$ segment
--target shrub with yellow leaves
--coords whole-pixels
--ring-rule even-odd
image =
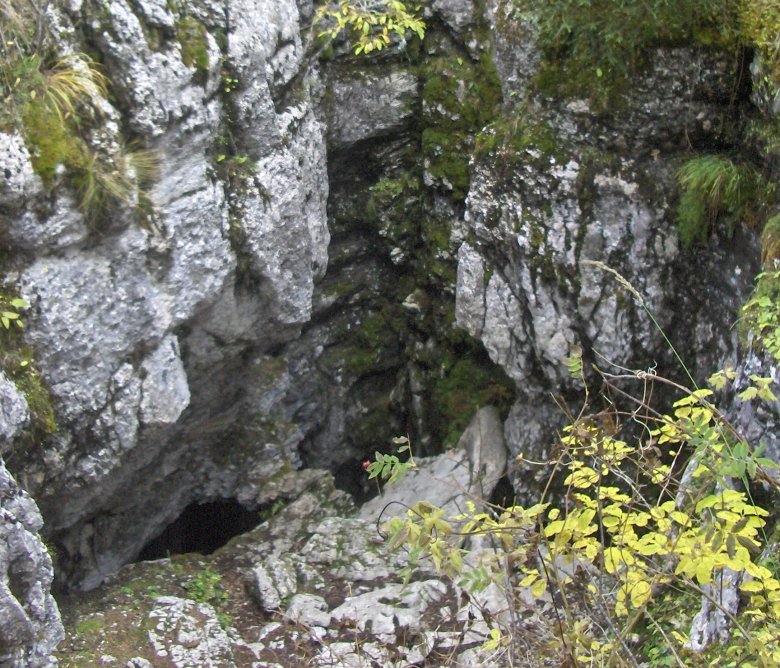
[[[607,411],[588,414],[585,408],[563,432],[553,475],[540,501],[530,507],[480,508],[471,501],[463,514],[450,518],[430,503],[418,503],[384,525],[389,549],[408,549],[411,567],[403,574],[409,578],[422,559],[429,558],[437,570],[473,592],[495,583],[513,593],[519,606],[522,592],[554,602],[558,624],[556,653],[573,665],[639,665],[642,661],[668,659],[660,665],[691,665],[704,658],[691,650],[686,630],[693,615],[678,607],[665,616],[656,610],[661,599],[706,598],[730,619],[731,637],[727,646],[719,649],[719,665],[770,666],[780,665],[780,579],[762,562],[766,543],[764,531],[769,513],[751,500],[750,480],[772,481],[766,470],[777,465],[755,452],[717,410],[711,389],[690,389],[650,373],[613,375],[596,369],[605,385],[640,383],[636,407],[622,412],[609,402]],[[682,394],[667,413],[659,412],[645,400],[659,384]],[[477,536],[490,536],[495,547],[492,558],[474,567],[468,540]],[[725,609],[710,585],[736,585],[743,599],[737,614]],[[520,630],[497,623],[483,648],[487,651],[502,642],[510,649]],[[774,400],[769,379],[755,377],[749,390],[741,393],[742,401]],[[655,628],[665,644],[661,652],[640,629]],[[718,388],[733,379],[732,371],[712,375],[711,383]],[[570,366],[584,379],[581,362]]]
[[[422,40],[425,32],[425,23],[421,15],[421,5],[416,2],[402,2],[398,0],[341,0],[337,3],[326,2],[319,7],[314,18],[314,25],[321,27],[318,37],[329,42],[343,36],[347,38],[355,55],[367,54],[380,51],[389,46],[394,40],[398,43],[405,43],[408,37],[413,35]]]

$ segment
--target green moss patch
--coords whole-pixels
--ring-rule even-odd
[[[185,16],[179,20],[177,27],[177,33],[180,44],[182,61],[188,66],[194,66],[199,74],[207,74],[209,66],[208,44],[206,27],[199,21],[193,17]]]
[[[448,57],[435,59],[423,69],[423,106],[422,152],[426,172],[436,185],[450,191],[455,199],[463,199],[468,189],[469,180],[468,169],[474,135],[496,116],[502,98],[500,85],[491,57],[487,54],[477,63],[459,58]]]
[[[387,356],[394,358],[393,350],[397,350],[399,343],[399,332],[403,324],[403,314],[398,306],[389,304],[377,312],[369,315],[357,329],[354,334],[351,344],[347,349],[345,360],[346,367],[353,373],[359,376],[381,370],[386,366],[383,362]]]
[[[46,186],[50,187],[53,183],[60,165],[71,171],[82,171],[87,167],[89,153],[84,141],[78,136],[70,124],[63,121],[55,110],[48,106],[41,97],[27,103],[22,114],[25,133],[31,152],[31,159],[34,171],[40,176]]]
[[[566,97],[575,96],[590,98],[597,108],[607,109],[619,103],[621,96],[628,88],[630,79],[648,63],[651,52],[660,45],[716,45],[734,49],[738,42],[737,2],[733,0],[681,0],[675,3],[664,0],[594,0],[587,2],[576,0],[513,0],[516,11],[533,16],[538,26],[538,42],[543,55],[542,66],[536,82],[538,88],[547,94]]]
[[[431,396],[432,426],[436,438],[443,447],[454,446],[478,409],[488,405],[495,405],[506,415],[515,393],[514,385],[499,366],[492,363],[484,352],[475,350],[446,360],[441,368],[441,375],[434,383]]]

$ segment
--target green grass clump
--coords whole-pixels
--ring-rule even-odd
[[[722,223],[730,235],[736,224],[741,221],[756,227],[762,222],[765,208],[774,198],[775,190],[754,167],[747,163],[734,161],[725,156],[707,155],[688,160],[678,171],[677,178],[682,192],[677,212],[680,237],[684,247],[689,247],[697,243],[705,242],[717,223]]]
[[[761,245],[762,261],[763,266],[771,268],[780,257],[780,214],[777,214],[768,219],[762,231]]]
[[[556,133],[550,126],[543,122],[531,122],[527,120],[525,113],[521,108],[513,116],[496,121],[488,126],[476,137],[475,156],[480,157],[491,154],[500,160],[502,164],[511,164],[528,161],[527,151],[534,148],[544,157],[553,157],[560,161],[564,161],[566,157],[563,153]]]
[[[139,216],[143,216],[151,204],[145,191],[154,181],[158,175],[159,158],[153,151],[142,149],[131,151],[123,148],[112,156],[103,156],[96,154],[88,154],[84,164],[75,166],[73,174],[73,181],[79,191],[81,208],[93,223],[113,205],[120,204],[136,209]]]

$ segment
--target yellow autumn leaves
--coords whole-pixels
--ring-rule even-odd
[[[319,7],[315,16],[314,24],[322,28],[318,34],[319,38],[331,41],[343,36],[347,38],[355,55],[366,54],[380,51],[390,45],[394,39],[399,42],[406,40],[407,36],[415,35],[422,40],[425,30],[425,23],[421,16],[421,6],[415,2],[402,2],[398,0],[341,0],[337,3],[325,3]]]
[[[428,555],[439,571],[460,579],[461,586],[483,588],[493,581],[504,587],[523,589],[535,597],[591,597],[585,605],[606,613],[613,629],[629,629],[669,587],[705,595],[706,587],[729,578],[744,596],[743,609],[734,620],[736,634],[726,653],[745,665],[770,666],[780,662],[777,639],[780,635],[780,580],[760,561],[768,512],[754,503],[745,491],[730,488],[729,480],[750,477],[770,461],[757,456],[723,419],[711,401],[712,391],[698,388],[673,404],[670,414],[645,418],[643,438],[637,445],[617,438],[615,429],[601,429],[599,421],[582,418],[564,430],[557,469],[562,472],[562,507],[543,501],[527,508],[520,506],[482,510],[469,501],[466,512],[451,519],[431,504],[417,504],[388,525],[390,548],[409,547],[415,561]],[[581,663],[612,661],[615,652],[625,651],[619,637],[580,625],[576,641],[567,645]],[[501,547],[492,562],[467,560],[464,543],[470,536],[494,536]],[[666,636],[681,652],[688,640],[681,628],[669,628]],[[768,398],[769,386],[762,378],[751,379],[758,399]],[[648,449],[664,455],[665,464],[656,455],[649,464]],[[491,648],[499,638],[490,636]]]

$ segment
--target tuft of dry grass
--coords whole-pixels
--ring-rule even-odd
[[[77,109],[79,105],[86,102],[93,103],[96,99],[107,96],[108,80],[99,70],[98,65],[90,57],[82,53],[77,53],[63,56],[50,68],[44,71],[44,95],[47,103],[57,114],[62,124],[68,119],[78,119]]]

